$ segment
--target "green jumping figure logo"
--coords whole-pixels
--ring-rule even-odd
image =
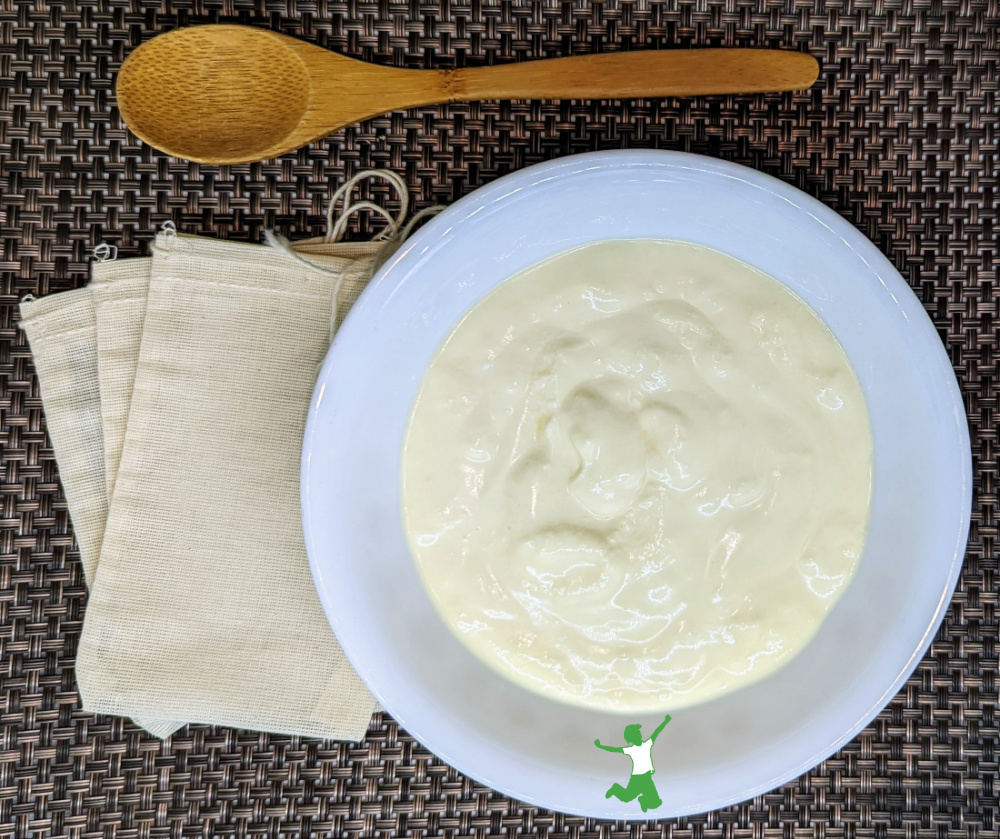
[[[639,804],[643,812],[659,807],[662,803],[654,784],[652,777],[655,772],[652,761],[651,750],[658,736],[671,719],[670,715],[666,715],[662,723],[656,728],[648,739],[642,740],[640,724],[628,725],[624,731],[624,738],[629,745],[621,747],[603,746],[598,739],[594,741],[595,746],[609,752],[622,753],[628,755],[632,761],[632,773],[626,788],[615,782],[606,793],[606,798],[616,797],[623,802],[630,802],[638,798]]]

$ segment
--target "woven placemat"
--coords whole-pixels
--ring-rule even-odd
[[[419,0],[132,2],[113,0],[0,0],[0,224],[3,234],[0,328],[0,724],[0,837],[349,836],[744,837],[791,835],[908,837],[997,836],[997,360],[998,76],[999,0],[606,0]],[[436,759],[385,716],[377,715],[365,742],[357,746],[191,725],[163,744],[123,720],[94,717],[80,710],[72,666],[87,595],[24,337],[16,329],[16,301],[27,292],[45,294],[83,284],[90,250],[100,240],[116,244],[122,257],[145,253],[156,225],[171,218],[181,230],[256,241],[266,226],[290,236],[318,235],[330,190],[360,168],[387,167],[404,174],[423,206],[449,201],[512,170],[560,154],[619,147],[681,149],[737,161],[781,178],[836,209],[874,241],[909,281],[935,320],[961,383],[973,434],[976,491],[969,552],[957,593],[929,654],[888,709],[847,747],[794,783],[742,805],[702,816],[640,825],[595,822],[532,809],[475,784]],[[221,20],[267,26],[376,63],[416,67],[448,67],[625,48],[739,45],[807,50],[823,62],[821,79],[811,93],[704,98],[687,101],[479,103],[396,113],[353,127],[278,161],[221,168],[173,160],[141,144],[123,129],[113,95],[114,73],[129,49],[161,30]],[[376,184],[370,194],[389,205],[393,199]],[[369,233],[363,218],[353,232]]]

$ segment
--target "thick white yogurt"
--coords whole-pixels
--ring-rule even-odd
[[[402,469],[405,525],[421,576],[441,617],[478,657],[525,687],[577,705],[625,710],[678,709],[766,676],[804,647],[847,585],[864,547],[871,477],[871,435],[862,390],[840,346],[811,309],[778,282],[719,252],[679,242],[634,240],[602,242],[560,255],[508,280],[467,314],[435,357],[423,381],[408,429]]]

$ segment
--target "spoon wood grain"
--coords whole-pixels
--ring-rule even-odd
[[[633,98],[793,90],[809,88],[818,76],[817,60],[804,53],[750,49],[707,49],[628,52],[541,60],[500,66],[451,70],[408,70],[379,66],[347,58],[305,42],[267,30],[235,25],[210,25],[177,30],[154,38],[132,52],[120,69],[117,84],[118,104],[127,126],[145,142],[174,156],[210,163],[241,163],[274,157],[298,148],[343,127],[386,112],[425,105],[482,99]]]

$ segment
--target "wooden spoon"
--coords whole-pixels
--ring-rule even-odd
[[[742,49],[667,50],[601,54],[459,70],[407,70],[374,65],[344,57],[304,42],[268,30],[236,25],[207,25],[165,33],[140,46],[126,59],[118,75],[117,94],[121,113],[129,128],[145,142],[174,156],[210,163],[239,163],[271,158],[296,149],[342,127],[390,111],[432,104],[483,99],[627,98],[761,92],[810,88],[818,76],[818,63],[809,55],[796,52]]]

